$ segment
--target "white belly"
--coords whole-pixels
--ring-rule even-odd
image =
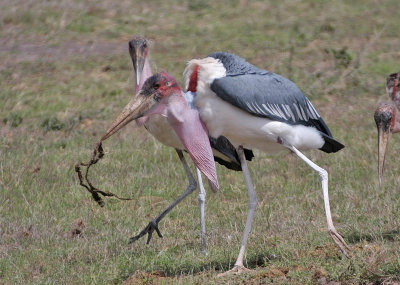
[[[276,153],[286,149],[282,144],[278,142],[280,140],[287,144],[303,150],[310,149],[317,149],[323,146],[324,141],[318,131],[312,127],[307,127],[300,125],[292,125],[255,116],[252,115],[224,101],[218,97],[208,88],[204,88],[198,91],[195,103],[199,110],[201,118],[206,125],[209,132],[212,137],[216,137],[223,135],[228,138],[235,147],[241,145],[248,148],[254,148],[271,153]]]
[[[174,148],[183,150],[184,148],[180,140],[173,129],[168,122],[166,117],[159,115],[151,115],[148,119],[144,124],[146,128],[157,140],[163,144]]]

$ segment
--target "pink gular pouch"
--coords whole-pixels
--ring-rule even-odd
[[[146,121],[148,117],[154,114],[159,114],[165,116],[172,127],[180,139],[183,145],[193,161],[195,165],[207,178],[211,189],[215,192],[219,189],[214,158],[208,135],[208,131],[200,118],[198,111],[189,107],[181,92],[176,91],[163,98],[144,113],[143,117],[137,119],[137,124],[142,124]]]

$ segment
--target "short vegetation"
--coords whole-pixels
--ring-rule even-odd
[[[372,115],[378,102],[386,100],[385,77],[391,73],[400,71],[398,24],[398,0],[376,1],[319,1],[315,0],[293,1],[200,0],[192,1],[49,1],[1,1],[0,32],[0,284],[166,284],[264,284],[269,283],[318,284],[398,284],[400,273],[400,201],[398,153],[400,149],[400,138],[393,136],[388,155],[383,186],[379,188],[377,176],[377,134]],[[221,188],[217,195],[208,190],[206,206],[208,255],[200,254],[200,229],[197,195],[191,195],[160,223],[163,239],[154,236],[149,246],[143,239],[130,246],[126,243],[186,188],[186,177],[174,151],[161,145],[133,123],[103,144],[107,156],[91,170],[91,177],[101,189],[136,199],[126,202],[108,199],[104,208],[100,208],[79,184],[74,169],[75,162],[90,159],[94,144],[133,94],[132,66],[128,52],[128,41],[139,33],[153,40],[152,59],[155,71],[169,70],[182,83],[181,75],[187,60],[220,50],[234,52],[260,67],[282,74],[297,83],[327,122],[334,136],[347,147],[332,156],[316,151],[308,152],[308,157],[329,171],[331,206],[335,224],[353,250],[354,259],[348,260],[341,255],[327,232],[319,179],[302,161],[289,154],[274,157],[255,151],[256,159],[249,164],[259,201],[245,259],[246,266],[255,271],[235,277],[217,278],[217,274],[231,268],[237,256],[246,216],[248,199],[242,174],[217,167]]]

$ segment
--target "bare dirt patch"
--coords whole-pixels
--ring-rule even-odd
[[[122,283],[124,284],[122,285],[126,285],[147,284],[155,284],[153,285],[164,284],[168,279],[168,277],[163,276],[160,272],[156,271],[150,273],[138,271],[128,279]]]

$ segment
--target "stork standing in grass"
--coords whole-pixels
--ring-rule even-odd
[[[246,245],[257,203],[257,199],[243,150],[244,147],[254,147],[270,153],[277,153],[283,150],[288,150],[294,153],[319,174],[321,180],[324,203],[329,233],[342,252],[347,256],[349,248],[344,240],[334,227],[331,215],[328,193],[328,176],[327,172],[303,155],[299,150],[318,149],[329,153],[341,150],[344,146],[333,138],[331,133],[325,123],[310,102],[293,82],[281,76],[255,67],[236,55],[220,52],[212,54],[204,59],[190,61],[184,73],[185,83],[189,91],[196,93],[195,104],[198,109],[201,120],[205,125],[210,135],[214,137],[224,135],[236,146],[244,175],[249,196],[249,209],[239,254],[233,269],[228,273],[239,273],[245,270],[243,262]],[[183,95],[175,79],[167,73],[161,73],[153,76],[147,80],[138,96],[125,107],[119,119],[123,125],[141,117],[146,117],[156,114],[163,114],[172,126],[182,141],[186,141],[187,149],[197,167],[202,168],[202,162],[194,159],[193,154],[198,148],[190,147],[193,138],[186,134],[199,132],[199,126],[185,119],[186,114],[190,110],[182,103]]]
[[[139,119],[139,123],[144,123],[145,128],[160,142],[167,146],[173,147],[177,152],[186,172],[187,177],[189,181],[189,185],[183,194],[180,196],[159,215],[155,218],[136,236],[130,239],[130,242],[134,242],[146,234],[148,234],[148,244],[155,229],[160,237],[162,237],[157,225],[166,214],[188,195],[196,189],[196,182],[191,173],[183,156],[182,150],[186,150],[165,117],[159,115],[155,115],[145,119]],[[138,36],[129,42],[129,51],[132,61],[135,74],[135,95],[140,91],[144,83],[152,74],[149,59],[149,47],[148,42],[145,38]],[[226,138],[220,137],[217,139],[210,138],[215,160],[224,165],[230,169],[241,170],[240,162],[235,149]],[[197,167],[197,176],[199,183],[199,193],[198,197],[200,208],[201,232],[201,249],[204,253],[206,246],[205,235],[205,201],[206,193],[202,181],[201,173]],[[193,94],[187,92],[185,97],[189,105],[193,103]],[[251,151],[247,149],[247,158],[251,159],[253,155]]]
[[[379,105],[375,112],[374,117],[377,126],[378,132],[378,172],[379,184],[382,184],[384,168],[385,159],[390,138],[392,133],[396,133],[400,132],[400,72],[389,75],[387,79],[386,90],[391,100],[383,103]]]
[[[196,93],[195,105],[199,110],[200,116],[212,137],[223,135],[227,137],[237,149],[242,165],[250,200],[248,214],[240,252],[233,271],[237,272],[243,269],[243,257],[255,210],[257,199],[247,166],[246,162],[243,158],[243,147],[257,148],[268,153],[277,153],[283,150],[289,150],[295,154],[319,174],[322,184],[322,190],[329,233],[342,251],[346,256],[348,247],[342,237],[334,227],[331,215],[328,192],[328,173],[305,156],[299,150],[318,149],[328,153],[336,152],[345,146],[335,140],[326,124],[311,103],[294,83],[279,75],[257,68],[236,55],[222,52],[216,52],[203,59],[189,61],[184,73],[185,83],[189,90]]]

